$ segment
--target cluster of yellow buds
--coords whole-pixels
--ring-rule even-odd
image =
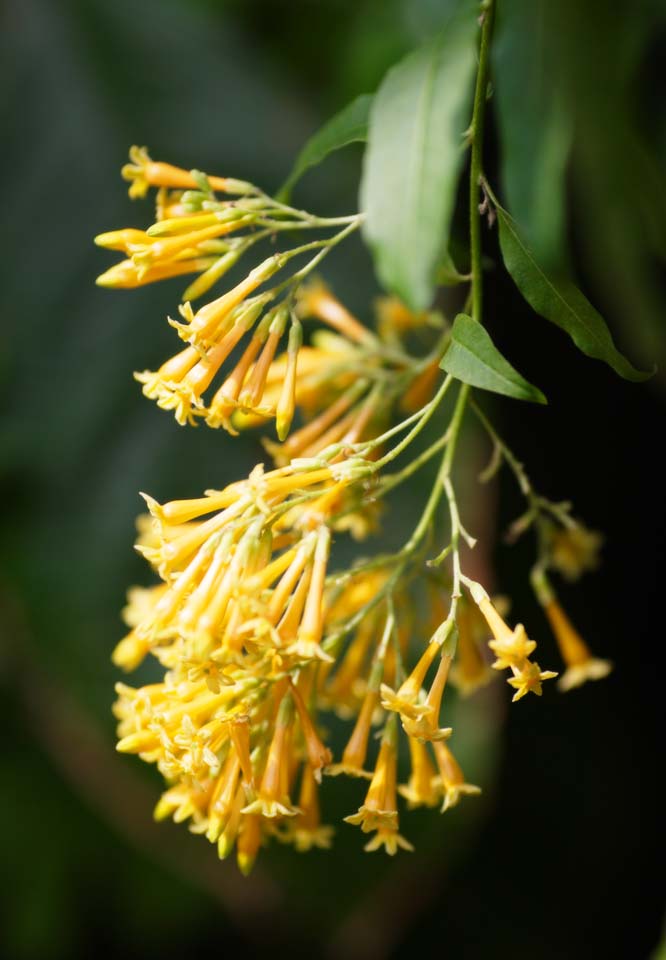
[[[96,244],[125,253],[126,258],[102,274],[97,281],[102,286],[128,288],[187,273],[199,274],[185,291],[179,308],[180,320],[168,320],[186,346],[155,369],[135,373],[145,395],[174,413],[179,424],[194,424],[197,418],[235,434],[238,427],[275,418],[279,440],[286,438],[297,407],[310,414],[341,402],[335,409],[346,415],[337,431],[351,443],[360,439],[372,410],[358,408],[363,394],[379,383],[386,387],[393,373],[400,382],[396,395],[403,392],[405,372],[410,381],[416,379],[406,367],[404,357],[389,357],[374,334],[354,318],[320,282],[301,288],[300,283],[313,264],[268,289],[264,286],[295,257],[315,250],[314,263],[359,222],[359,218],[317,218],[281,205],[250,184],[228,178],[212,177],[151,161],[145,149],[134,147],[123,175],[131,180],[130,196],[144,196],[149,186],[159,186],[156,221],[145,231],[125,228],[97,235]],[[191,303],[224,277],[255,244],[286,231],[324,230],[343,227],[337,235],[269,255],[227,292],[194,310]],[[335,334],[319,332],[305,348],[300,318],[315,318],[335,330]],[[278,355],[282,340],[287,339],[286,351]],[[218,199],[218,192],[235,198]]]
[[[140,518],[137,548],[160,578],[152,588],[131,588],[123,615],[130,630],[112,653],[115,664],[131,672],[149,655],[160,665],[161,679],[138,688],[117,684],[118,749],[156,765],[168,784],[154,812],[158,819],[170,817],[209,839],[223,859],[235,850],[241,871],[248,873],[262,844],[273,838],[302,850],[330,845],[333,828],[321,823],[320,794],[323,776],[346,775],[369,782],[364,800],[345,820],[372,835],[365,850],[412,850],[400,832],[398,803],[448,810],[481,789],[469,783],[448,744],[453,728],[442,724],[448,687],[467,697],[505,669],[517,701],[555,675],[532,660],[536,645],[522,625],[508,626],[500,602],[462,574],[458,537],[473,543],[461,526],[449,475],[468,388],[460,389],[450,427],[400,471],[387,475],[386,468],[423,432],[453,382],[438,366],[451,329],[439,312],[414,314],[390,297],[376,303],[376,333],[365,327],[321,282],[308,276],[330,249],[361,222],[359,217],[321,219],[276,201],[251,184],[153,162],[143,149],[134,148],[124,170],[133,197],[158,187],[156,222],[146,231],[123,229],[98,236],[98,244],[124,252],[127,258],[98,278],[101,285],[128,287],[186,273],[197,273],[172,324],[186,346],[156,370],[136,374],[145,393],[184,424],[203,420],[230,432],[275,418],[278,441],[263,441],[275,467],[256,466],[247,478],[197,498],[160,503],[145,495],[149,513]],[[330,568],[333,537],[344,532],[360,539],[375,531],[383,497],[442,449],[445,457],[420,522],[402,550],[335,573]],[[558,604],[541,568],[532,580],[556,635],[567,669],[559,684],[565,689],[609,672],[610,664],[593,658]],[[270,254],[225,292],[195,311],[190,304],[224,276],[254,244],[281,231],[342,228],[333,238]],[[553,532],[549,565],[570,575],[594,564],[592,537],[567,544],[564,532]],[[437,525],[436,510],[444,493],[449,501],[451,542],[434,562],[426,559]],[[351,733],[338,751],[319,725],[323,710],[351,722]],[[292,258],[312,251],[312,260],[276,286],[264,287]],[[414,356],[407,350],[411,337],[430,343],[426,356]],[[401,752],[409,756],[409,772],[401,778]],[[218,374],[222,378],[211,398],[205,396]],[[309,338],[303,335],[307,322],[316,324]],[[441,566],[452,555],[451,575]],[[409,416],[392,426],[399,410]]]

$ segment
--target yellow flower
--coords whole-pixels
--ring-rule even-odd
[[[166,586],[161,584],[149,588],[133,587],[128,590],[127,595],[128,603],[121,613],[123,619],[132,629],[116,646],[112,654],[112,660],[115,665],[126,671],[132,671],[138,667],[152,647],[152,639],[140,634],[137,629],[145,620],[153,615],[156,606],[166,590]]]
[[[383,664],[381,660],[376,662],[373,666],[367,689],[351,735],[344,749],[341,763],[329,765],[325,772],[329,775],[345,774],[357,777],[371,777],[364,769],[370,732],[374,714],[379,698],[379,687],[383,670]]]
[[[560,652],[567,668],[558,682],[558,688],[562,691],[567,691],[583,684],[587,681],[601,679],[607,676],[612,670],[612,663],[608,660],[595,658],[564,612],[554,595],[544,608],[556,638]]]
[[[384,709],[400,713],[402,718],[419,719],[428,712],[428,707],[424,702],[419,702],[419,698],[425,677],[430,667],[441,650],[440,643],[431,641],[428,645],[410,674],[395,693],[386,683],[381,686],[382,705]]]
[[[237,861],[239,869],[244,876],[248,876],[253,868],[262,840],[262,834],[261,817],[255,814],[241,814],[237,844]]]
[[[465,782],[463,772],[451,751],[444,742],[440,741],[433,744],[439,772],[439,779],[443,797],[443,801],[441,811],[444,812],[457,804],[462,796],[474,796],[481,793],[481,789],[477,786]]]
[[[315,728],[314,724],[298,689],[291,681],[290,688],[298,714],[305,744],[305,748],[309,767],[317,782],[321,783],[321,772],[323,768],[330,764],[332,757],[331,751],[323,744]]]
[[[411,809],[421,806],[431,807],[437,805],[439,797],[436,780],[436,772],[429,757],[427,745],[414,737],[408,737],[411,762],[411,774],[407,784],[398,787],[398,791],[407,801],[407,806]]]
[[[347,718],[357,713],[367,689],[365,675],[368,656],[372,643],[376,640],[379,623],[377,611],[372,611],[361,620],[343,656],[339,658],[333,674],[328,678],[320,693],[321,701],[330,709],[335,711],[340,717]],[[326,613],[327,628],[333,634],[342,622],[355,614],[368,600],[357,601],[365,595],[361,590],[354,589],[360,585],[351,581],[336,599]],[[374,584],[378,590],[385,578],[368,577],[368,586]]]
[[[397,764],[396,735],[394,717],[391,717],[387,723],[375,768],[364,802],[357,813],[344,818],[345,822],[361,826],[363,833],[381,829],[397,830],[398,816],[396,794],[396,780]]]
[[[514,676],[508,679],[506,682],[517,690],[512,699],[514,703],[530,692],[540,696],[542,695],[541,681],[551,679],[557,676],[557,672],[551,671],[542,671],[537,663],[526,660],[520,667],[512,667]]]
[[[518,624],[513,630],[506,624],[488,597],[484,595],[477,603],[495,639],[489,643],[489,647],[496,654],[497,659],[493,665],[494,669],[504,669],[514,666],[520,666],[536,648],[536,643],[528,638],[525,630],[522,624]]]
[[[150,187],[159,187],[189,189],[198,189],[200,184],[190,172],[165,163],[152,161],[145,147],[132,146],[129,151],[130,163],[125,165],[121,172],[124,179],[130,182],[129,194],[131,198],[143,198]],[[210,188],[221,192],[240,193],[250,192],[252,188],[247,184],[227,178],[215,177],[207,177]]]
[[[498,670],[510,668],[520,668],[527,660],[529,656],[536,648],[536,643],[529,639],[522,624],[518,624],[509,634],[489,642],[489,647],[497,656],[496,661],[492,664],[492,668]]]
[[[257,794],[257,798],[243,808],[242,813],[247,815],[256,814],[269,819],[285,816],[295,816],[301,811],[291,803],[288,792],[289,780],[289,766],[291,743],[291,730],[293,723],[293,701],[290,693],[285,693],[280,704],[265,768]]]
[[[306,852],[313,848],[329,849],[332,841],[333,827],[321,825],[318,795],[318,788],[314,772],[310,766],[306,765],[303,770],[298,805],[300,812],[297,816],[289,819],[286,823],[284,832],[277,834],[278,838],[293,844],[297,852]]]
[[[376,298],[374,304],[378,330],[381,337],[389,342],[395,340],[400,335],[428,324],[431,315],[426,312],[415,312],[409,309],[404,303],[394,296],[385,296]]]
[[[449,727],[439,728],[439,718],[441,703],[451,664],[451,657],[447,654],[442,654],[437,671],[423,705],[424,710],[417,715],[400,714],[403,728],[408,735],[422,740],[433,741],[448,739],[453,729]]]
[[[475,607],[463,600],[459,602],[456,619],[458,630],[458,640],[455,660],[451,670],[451,679],[462,696],[468,696],[489,682],[492,677],[490,666],[481,653],[476,635],[478,628],[476,621],[479,617]]]
[[[400,409],[408,413],[413,413],[421,409],[433,396],[438,380],[442,375],[438,359],[426,366],[423,370],[412,382],[400,401]]]
[[[519,623],[512,631],[494,607],[484,589],[478,583],[472,583],[470,589],[473,597],[490,628],[495,639],[488,644],[498,658],[493,665],[494,669],[510,669],[514,675],[506,681],[517,690],[512,699],[515,703],[530,691],[540,696],[542,692],[541,681],[558,676],[554,671],[541,671],[539,665],[530,661],[529,656],[536,648],[536,643],[528,638],[523,626]]]
[[[603,543],[603,536],[596,531],[589,530],[580,523],[573,527],[553,529],[549,536],[549,563],[569,581],[577,580],[584,572],[598,568],[599,563],[599,552]]]
[[[322,638],[324,621],[323,600],[326,570],[329,556],[330,542],[330,532],[327,526],[323,525],[317,531],[316,544],[309,585],[302,617],[295,640],[287,646],[287,653],[298,659],[310,660],[314,658],[329,662],[333,659],[321,649],[320,642]]]
[[[297,309],[300,317],[315,317],[325,322],[351,340],[361,343],[374,343],[375,339],[373,334],[356,319],[335,297],[322,281],[315,280],[301,286],[298,293]]]
[[[394,855],[398,849],[410,850],[414,848],[398,833],[398,821],[396,779],[397,772],[396,729],[396,716],[391,714],[386,724],[374,773],[363,804],[356,814],[344,818],[347,823],[360,826],[363,832],[376,831],[376,835],[364,846],[364,851],[371,852],[383,847],[389,855]]]
[[[414,848],[403,836],[398,833],[397,828],[393,828],[384,826],[377,829],[375,836],[370,839],[363,849],[367,852],[377,851],[382,846],[387,854],[394,856],[399,848],[409,852],[413,852]]]
[[[205,826],[206,836],[210,842],[216,843],[227,824],[232,813],[238,785],[238,778],[241,770],[238,755],[234,749],[230,749],[222,772],[217,781],[208,805],[208,816]]]

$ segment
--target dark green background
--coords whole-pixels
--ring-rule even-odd
[[[535,3],[501,0],[496,84],[504,138],[491,128],[486,167],[537,246],[556,264],[568,259],[635,363],[660,362],[661,373],[645,387],[623,383],[602,365],[579,356],[563,335],[531,315],[498,268],[488,270],[487,319],[506,356],[551,399],[546,410],[498,400],[495,416],[541,490],[554,498],[574,497],[577,513],[607,534],[604,567],[562,596],[595,650],[616,660],[611,680],[559,698],[553,689],[507,713],[493,709],[476,768],[487,766],[487,794],[474,814],[454,810],[443,822],[427,811],[409,821],[420,851],[395,863],[359,855],[358,836],[340,826],[336,851],[306,860],[280,852],[263,854],[263,870],[246,881],[182,828],[151,824],[156,782],[136,760],[116,757],[110,708],[116,675],[108,656],[122,628],[117,617],[127,584],[149,580],[131,549],[140,488],[162,499],[189,495],[243,475],[261,455],[256,436],[235,441],[204,429],[184,430],[143,398],[129,375],[168,356],[175,340],[165,321],[182,287],[176,282],[129,293],[99,290],[93,280],[110,262],[90,241],[101,230],[149,222],[148,204],[130,204],[118,172],[130,143],[148,144],[155,157],[278,187],[307,136],[355,94],[374,90],[387,67],[434,29],[448,0],[267,3],[213,0],[8,0],[2,9],[0,261],[1,500],[0,608],[3,757],[0,767],[3,884],[0,948],[10,960],[86,957],[178,957],[241,949],[247,957],[275,943],[297,955],[408,957],[420,950],[468,958],[647,958],[658,939],[664,905],[664,833],[656,784],[663,764],[662,728],[664,499],[661,460],[664,430],[664,292],[666,131],[661,63],[666,52],[664,3]],[[354,147],[305,179],[296,198],[319,213],[353,210],[360,152]],[[349,305],[365,316],[375,290],[368,256],[356,240],[330,259],[330,276]],[[515,610],[553,647],[524,583],[531,556],[529,543],[496,549],[498,587],[515,598]],[[400,541],[426,480],[402,502],[389,536]],[[501,478],[498,511],[504,525],[521,506],[508,478]],[[563,174],[556,156],[570,135],[570,160]],[[564,133],[549,126],[560,107],[565,111]],[[496,236],[486,234],[487,254],[497,264]],[[342,788],[345,810],[356,804],[356,793]],[[507,142],[518,159],[506,167]]]

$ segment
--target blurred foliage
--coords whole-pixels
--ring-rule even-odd
[[[295,3],[195,0],[8,0],[2,10],[0,118],[4,134],[0,306],[2,321],[0,455],[3,516],[0,546],[1,662],[7,741],[0,794],[5,872],[13,880],[3,905],[0,945],[9,958],[91,957],[105,941],[112,955],[145,956],[144,942],[165,958],[195,946],[288,941],[261,874],[243,888],[230,865],[218,865],[211,849],[194,854],[186,834],[148,822],[156,783],[135,762],[114,757],[110,706],[116,674],[108,659],[121,627],[117,616],[127,584],[146,581],[143,563],[130,550],[141,488],[162,499],[189,495],[245,474],[262,453],[256,436],[231,442],[202,429],[181,431],[169,417],[142,399],[129,374],[167,355],[174,336],[162,319],[175,305],[177,282],[124,295],[94,288],[93,280],[104,264],[90,237],[103,230],[149,220],[148,209],[130,205],[118,173],[129,143],[147,143],[157,157],[278,187],[306,138],[353,96],[374,90],[389,66],[434,30],[456,0],[300,0]],[[646,1],[611,13],[602,0],[557,3],[499,0],[504,11],[495,58],[508,66],[496,82],[497,128],[514,145],[515,168],[500,157],[503,194],[532,239],[557,260],[563,236],[573,236],[577,270],[592,284],[619,339],[639,366],[655,360],[666,370],[661,261],[666,251],[663,171],[666,153],[660,62],[665,40],[663,3]],[[316,906],[302,932],[303,942],[317,943],[316,925],[330,932],[351,904],[367,912],[365,936],[388,921],[395,892],[366,902],[360,894],[387,871],[385,861],[359,856],[357,839],[339,828],[337,854],[289,864],[278,850],[271,862],[289,900]],[[408,824],[424,855],[395,869],[395,883],[414,900],[447,896],[442,873],[466,849],[474,823],[456,813],[452,828],[426,813]],[[360,149],[353,146],[308,175],[297,188],[298,201],[322,213],[354,209]],[[343,299],[362,314],[375,291],[368,254],[357,241],[335,254],[331,280]],[[496,956],[561,958],[561,940],[535,946],[536,927],[505,928]],[[470,722],[473,763],[488,764],[491,732]],[[397,543],[408,527],[422,490],[414,488],[388,534]],[[364,955],[363,913],[348,927],[347,956]],[[474,892],[461,908],[476,925]],[[410,910],[391,918],[398,929],[410,925]],[[469,957],[489,956],[480,930],[480,946]],[[590,956],[569,946],[567,957]],[[509,299],[505,315],[521,313]],[[584,707],[572,712],[584,724]]]

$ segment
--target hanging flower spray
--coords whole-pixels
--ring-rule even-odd
[[[594,657],[558,602],[551,573],[574,579],[596,563],[600,539],[571,516],[570,507],[543,498],[476,401],[478,388],[538,402],[545,398],[499,354],[483,324],[482,225],[498,219],[505,266],[536,311],[564,328],[581,348],[634,380],[641,377],[615,349],[604,322],[572,284],[543,293],[546,280],[483,175],[482,152],[493,4],[463,6],[449,30],[466,49],[474,88],[468,129],[470,249],[468,274],[441,263],[441,236],[437,238],[439,266],[468,287],[467,301],[453,321],[431,305],[436,279],[423,292],[423,275],[401,260],[404,277],[392,284],[391,259],[397,264],[403,240],[378,206],[377,167],[394,161],[380,152],[391,88],[418,72],[420,58],[435,58],[435,83],[447,81],[446,43],[419,51],[390,74],[370,107],[364,97],[345,112],[347,123],[369,108],[369,141],[362,194],[368,203],[361,214],[322,218],[290,206],[288,189],[275,199],[248,182],[211,176],[152,161],[145,149],[133,148],[123,172],[134,198],[156,189],[156,221],[146,230],[128,228],[101,234],[95,242],[125,256],[97,279],[102,286],[129,288],[172,277],[189,277],[177,318],[169,320],[179,344],[172,357],[136,376],[145,394],[184,425],[201,423],[233,434],[267,425],[266,458],[246,478],[192,499],[159,503],[145,495],[149,513],[140,520],[137,548],[155,571],[155,586],[131,589],[124,615],[130,630],[112,654],[116,665],[129,673],[150,655],[163,669],[162,680],[138,688],[117,684],[118,749],[156,765],[168,784],[154,816],[187,822],[226,858],[234,849],[242,872],[249,872],[262,844],[272,837],[304,850],[330,847],[333,829],[320,822],[320,794],[339,773],[366,786],[359,809],[344,819],[370,835],[365,850],[412,850],[399,828],[399,805],[449,808],[481,789],[467,782],[455,755],[455,731],[446,725],[449,686],[466,696],[503,673],[516,702],[558,674],[539,664],[531,629],[508,623],[501,604],[465,572],[460,544],[476,544],[460,516],[454,476],[466,418],[477,418],[494,450],[485,480],[506,464],[527,502],[513,533],[535,530],[538,550],[530,582],[551,626],[565,668],[558,682],[562,691],[608,674],[611,664]],[[367,538],[379,527],[385,497],[436,458],[440,464],[415,529],[400,549],[337,569],[331,553],[337,537]],[[325,258],[359,228],[366,234],[385,285],[404,293],[377,301],[375,330],[363,325],[318,277]],[[332,711],[349,723],[348,739],[337,757],[327,744],[321,716]],[[390,216],[411,216],[422,198],[393,196]],[[405,743],[412,767],[405,783],[398,783],[398,755]],[[229,289],[223,282],[228,270],[251,261],[247,275]],[[420,119],[424,142],[438,137],[435,114]],[[448,408],[451,417],[428,446],[420,442]],[[595,317],[594,344],[585,339],[582,315]],[[290,246],[266,254],[266,243],[284,237]],[[436,228],[444,233],[451,213],[440,209]],[[554,645],[543,655],[549,667],[556,657]],[[569,312],[556,316],[558,296]],[[392,169],[397,188],[403,171]],[[458,142],[455,165],[464,158]]]

